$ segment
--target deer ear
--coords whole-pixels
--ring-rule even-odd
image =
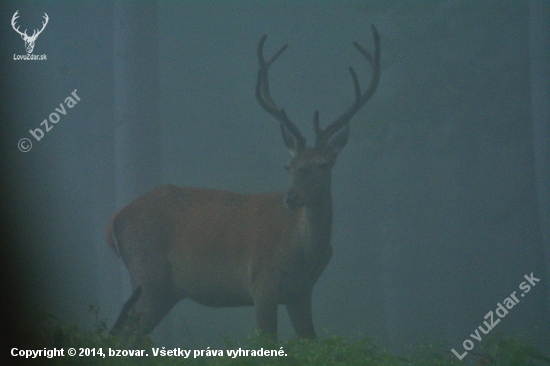
[[[349,123],[348,123],[335,135],[332,137],[328,143],[329,147],[337,154],[341,151],[346,144],[348,140],[349,132],[350,128],[349,127]]]
[[[296,156],[297,153],[299,148],[298,149],[298,144],[296,139],[286,128],[283,124],[279,124],[284,142],[292,157]]]

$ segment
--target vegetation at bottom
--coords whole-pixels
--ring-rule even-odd
[[[99,309],[91,305],[89,310],[97,316],[95,330],[89,331],[80,330],[76,325],[62,327],[54,317],[48,314],[41,314],[26,338],[30,343],[25,345],[25,349],[64,348],[64,356],[51,358],[40,357],[37,361],[41,365],[230,365],[328,365],[397,366],[454,365],[499,366],[550,365],[550,358],[528,343],[523,341],[497,334],[478,345],[463,360],[459,360],[444,344],[423,344],[409,347],[407,355],[400,356],[391,354],[386,350],[375,345],[371,339],[348,340],[342,337],[328,336],[315,341],[303,340],[292,340],[282,343],[275,343],[263,337],[258,336],[236,343],[226,340],[224,346],[203,350],[203,356],[195,356],[192,349],[188,358],[181,356],[153,356],[153,350],[170,351],[154,344],[149,337],[122,339],[109,334],[106,324],[98,318]],[[117,356],[109,355],[109,349],[131,351],[142,350],[149,356]],[[260,350],[272,352],[278,356],[242,356],[247,349],[249,353]],[[79,353],[81,348],[91,356],[71,356],[67,354],[69,348],[73,348]],[[241,356],[232,352],[241,350]]]

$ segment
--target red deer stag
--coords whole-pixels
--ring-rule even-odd
[[[331,172],[338,154],[347,142],[351,117],[373,96],[380,80],[380,39],[376,28],[372,26],[375,50],[374,57],[354,41],[354,45],[371,66],[371,79],[368,87],[362,94],[354,68],[349,67],[355,91],[355,99],[345,112],[324,129],[320,128],[318,110],[314,114],[314,129],[316,136],[314,147],[306,147],[306,140],[295,125],[271,98],[268,83],[268,69],[287,47],[286,44],[268,60],[264,61],[263,48],[267,36],[261,37],[257,50],[259,65],[255,95],[261,107],[279,121],[283,139],[292,156],[286,165],[290,178],[290,187],[286,193],[271,193],[246,195],[219,190],[198,188],[181,188],[170,185],[164,185],[136,199],[113,216],[106,229],[108,244],[123,260],[129,272],[134,293],[125,305],[111,332],[120,335],[125,327],[127,332],[150,333],[179,300],[189,298],[200,304],[217,307],[254,306],[257,324],[262,334],[277,336],[277,308],[279,304],[285,304],[297,337],[314,339],[316,335],[312,320],[312,289],[329,261],[332,251],[330,243],[332,219]],[[138,320],[129,325],[128,316],[132,310]]]

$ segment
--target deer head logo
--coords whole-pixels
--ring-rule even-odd
[[[20,34],[25,43],[25,47],[28,54],[32,53],[34,48],[36,39],[41,33],[47,25],[49,18],[46,12],[43,18],[46,20],[42,24],[42,28],[39,30],[34,29],[32,36],[27,36],[27,29],[23,32],[19,31],[19,26],[16,27],[16,20],[19,16],[17,10],[12,18],[11,22],[12,28],[19,34]]]

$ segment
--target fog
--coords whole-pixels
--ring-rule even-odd
[[[104,231],[109,217],[136,197],[161,184],[222,189],[246,194],[283,191],[289,187],[284,165],[289,157],[276,120],[259,107],[254,95],[258,64],[256,50],[261,35],[268,34],[264,54],[271,55],[287,42],[290,46],[270,69],[271,94],[311,143],[313,139],[313,112],[319,109],[321,125],[327,126],[351,104],[355,95],[348,67],[353,66],[364,89],[370,77],[368,65],[353,45],[354,40],[373,53],[372,23],[381,35],[381,82],[374,96],[351,121],[350,137],[333,170],[333,257],[314,288],[313,318],[320,337],[336,335],[348,338],[372,337],[382,347],[400,350],[414,342],[443,341],[451,348],[462,349],[462,343],[484,320],[484,316],[518,288],[528,274],[540,279],[499,324],[498,332],[533,340],[542,350],[550,350],[549,247],[548,148],[548,64],[537,64],[548,51],[549,43],[537,43],[537,34],[548,37],[548,22],[540,29],[533,3],[521,1],[479,2],[468,1],[224,2],[163,1],[138,5],[151,12],[120,20],[121,3],[96,2],[13,1],[1,4],[2,64],[2,120],[0,134],[3,295],[7,315],[3,329],[22,329],[40,309],[52,314],[62,323],[92,329],[96,321],[88,305],[100,306],[99,317],[112,326],[131,291],[128,275],[122,263],[107,246]],[[256,327],[253,307],[212,309],[186,300],[178,304],[154,332],[153,340],[167,346],[205,347],[254,334]],[[15,55],[26,55],[25,44],[9,23],[17,10],[20,31],[40,28],[46,12],[50,21],[36,40],[33,55],[47,55],[47,60],[15,60]],[[295,336],[285,310],[279,307],[279,333],[283,340]],[[136,123],[137,135],[120,130],[120,122]],[[32,150],[23,153],[17,144],[24,137],[32,142]],[[130,61],[119,53],[127,46],[134,58]],[[40,125],[55,112],[59,122]],[[31,132],[39,128],[45,131],[39,141]],[[123,21],[140,19],[144,22],[130,27]],[[124,34],[125,27],[143,30],[134,34]],[[127,156],[138,160],[128,169]],[[66,100],[70,96],[75,102],[71,109]],[[55,111],[64,104],[65,114]]]

